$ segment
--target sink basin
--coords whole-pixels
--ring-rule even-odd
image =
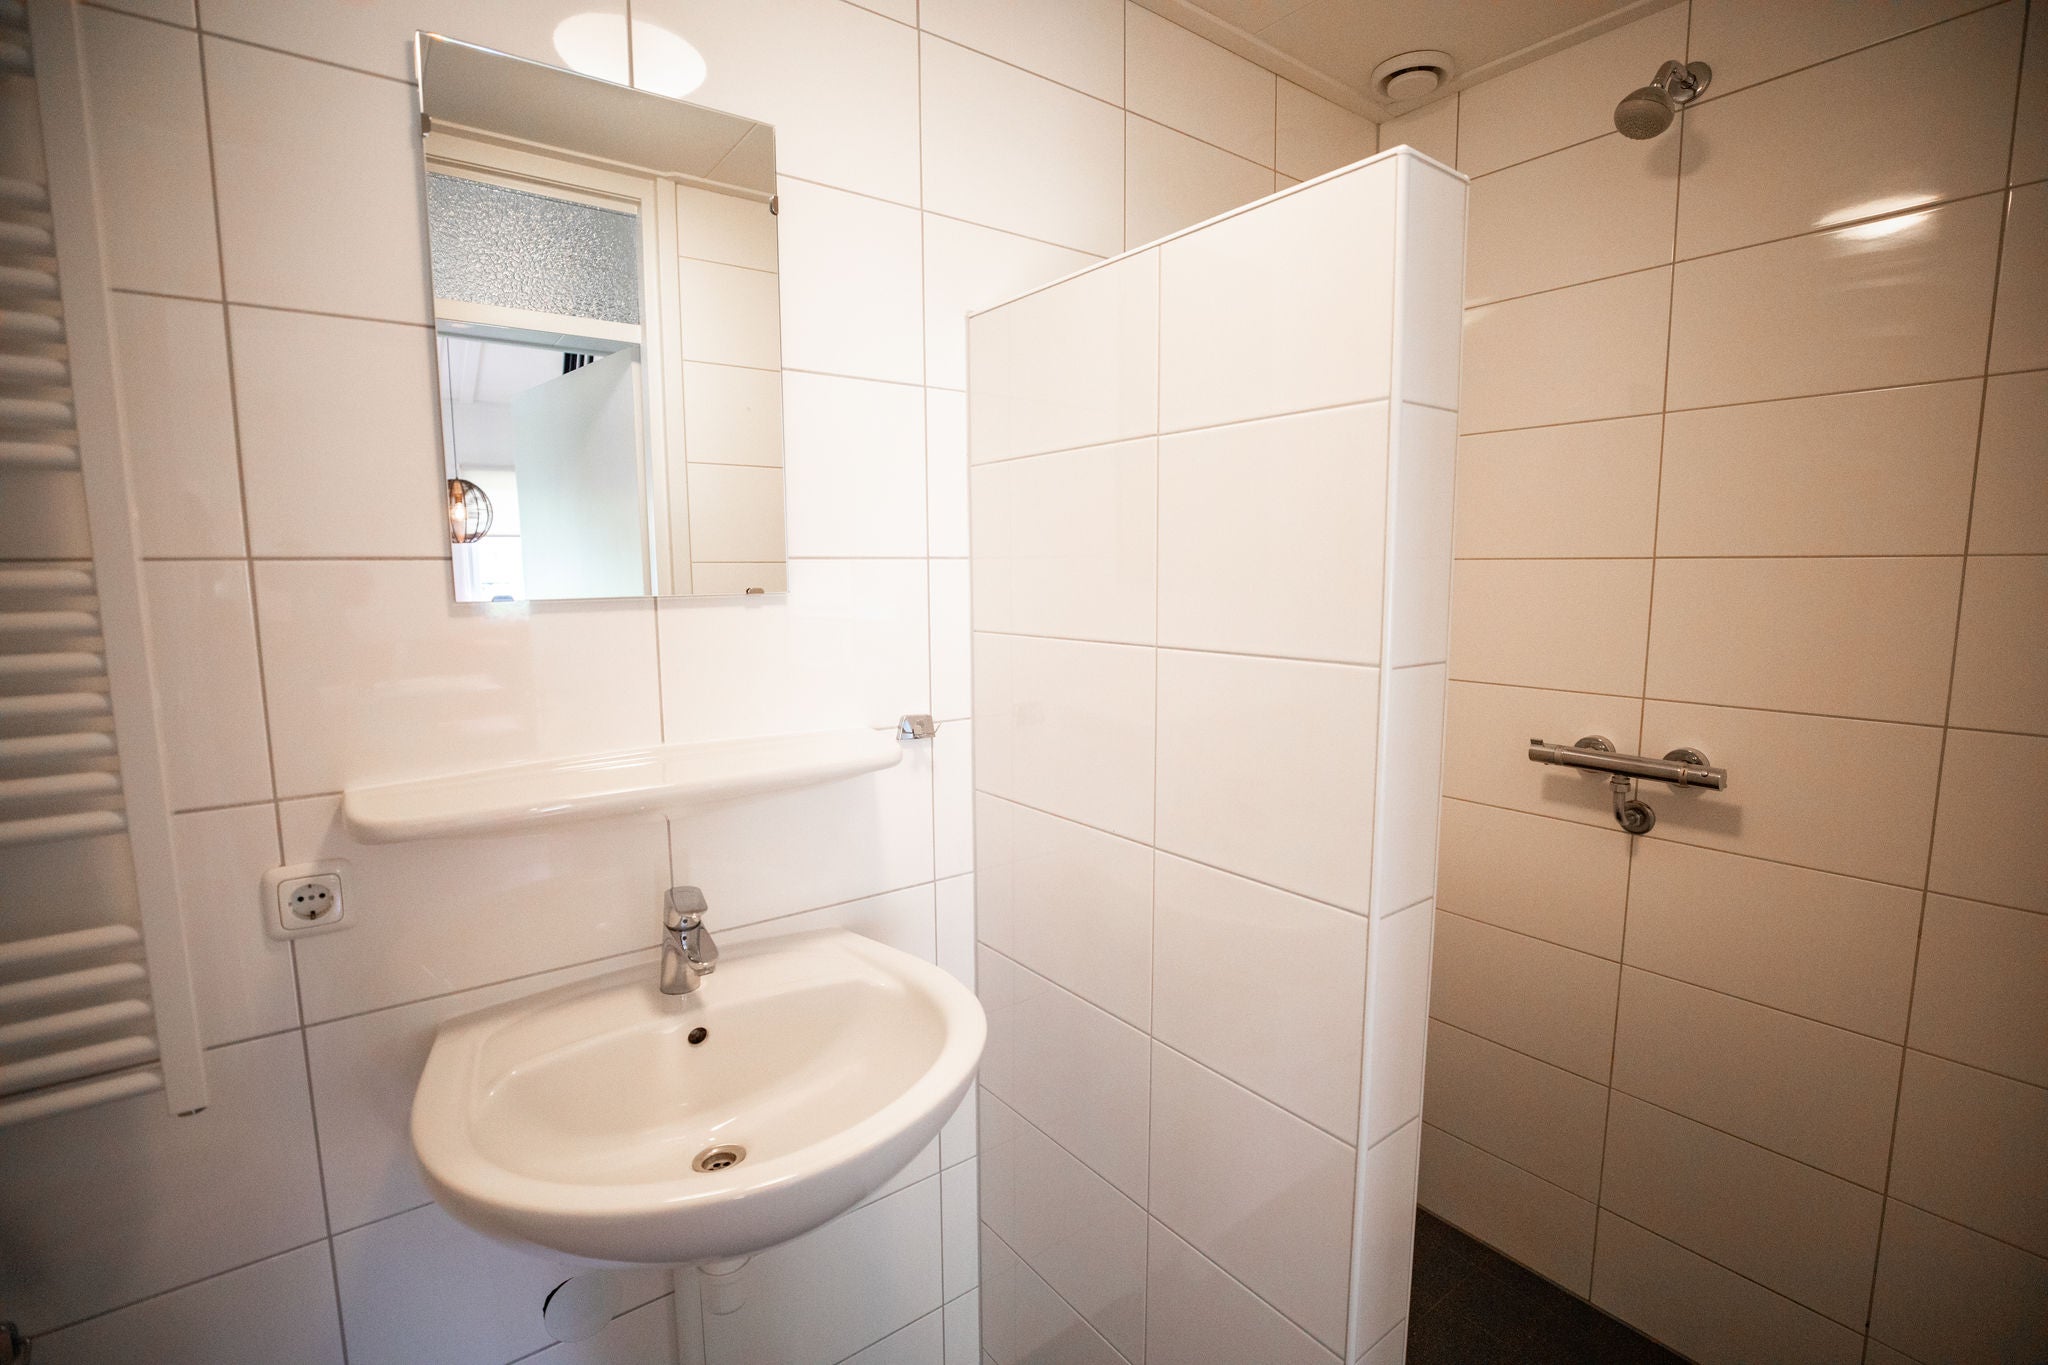
[[[411,1138],[435,1198],[458,1219],[488,1235],[603,1264],[679,1264],[749,1254],[798,1236],[853,1206],[900,1171],[933,1137],[967,1092],[984,1045],[986,1020],[974,995],[937,966],[841,929],[729,945],[715,973],[692,995],[663,996],[651,964],[601,976],[447,1021],[440,1027],[414,1098]]]

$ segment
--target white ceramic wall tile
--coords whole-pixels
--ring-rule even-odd
[[[1058,289],[1029,294],[975,319],[970,327],[971,387],[969,460],[974,463],[1117,441],[1157,431],[1160,319],[1158,253],[1146,252],[1092,271]]]
[[[994,1233],[1117,1349],[1132,1359],[1142,1359],[1147,1308],[1145,1215],[1142,1209],[999,1101],[984,1096],[983,1217]]]
[[[408,322],[427,322],[431,316],[422,200],[416,95],[407,85],[237,43],[205,41],[206,84],[227,295],[231,300]]]
[[[16,1323],[30,1336],[316,1240],[325,1235],[302,1048],[295,1034],[281,1034],[208,1052],[209,1106],[196,1116],[173,1117],[159,1094],[147,1094],[39,1121],[10,1134],[8,1162],[13,1178],[0,1187],[0,1220],[13,1244],[37,1249],[33,1258],[11,1257],[0,1279]],[[152,1225],[178,1228],[175,1237],[137,1237],[136,1210],[147,1210]]]
[[[786,557],[784,475],[780,468],[692,463],[689,467],[689,545],[693,563],[692,586],[699,592],[739,596],[751,588],[782,590],[786,580],[777,571]],[[740,573],[737,581],[719,576],[721,570]],[[755,564],[763,567],[759,578],[752,569]]]
[[[169,798],[173,809],[219,806],[268,799],[272,793],[255,625],[248,566],[240,561],[156,561],[144,566],[143,581]]]
[[[978,992],[989,1018],[989,1036],[980,1074],[983,1091],[1001,1101],[1136,1202],[1144,1203],[1147,1185],[1147,1115],[1151,1088],[1147,1036],[986,948],[978,958]],[[1091,1059],[1083,1071],[1073,1065],[1077,1056]]]
[[[940,1311],[934,1310],[847,1359],[843,1365],[944,1365],[945,1340],[944,1317]]]
[[[1443,663],[1448,656],[1456,457],[1456,413],[1405,401],[1395,411],[1388,535],[1386,613],[1386,666],[1396,669],[1424,663]]]
[[[1112,103],[1122,103],[1125,77],[1123,0],[1066,0],[1035,6],[1028,12],[997,0],[929,0],[920,6],[915,20],[924,30]]]
[[[1363,833],[1372,826],[1378,672],[1367,668],[1162,650],[1158,658],[1158,847],[1359,912],[1368,908],[1371,849]],[[1314,725],[1259,726],[1246,721],[1260,714],[1318,718]]]
[[[1997,249],[2002,196],[1992,195],[1851,227],[1680,263],[1673,288],[1668,405],[1687,408],[1958,378],[1978,371],[1991,303],[1992,260]]]
[[[1625,92],[1651,76],[1662,62],[1686,52],[1687,14],[1683,7],[1671,7],[1568,48],[1459,93],[1457,168],[1474,176],[1612,132],[1611,107],[1605,96],[1589,98],[1587,90]]]
[[[1458,98],[1453,95],[1441,98],[1410,112],[1384,122],[1379,127],[1379,148],[1386,149],[1406,144],[1448,166],[1458,166]]]
[[[712,1361],[772,1360],[789,1365],[833,1365],[862,1344],[874,1342],[941,1306],[940,1182],[929,1179],[825,1225],[799,1239],[755,1256],[742,1273],[748,1276],[746,1301],[733,1315],[705,1317],[707,1356]],[[787,1305],[803,1302],[808,1310],[787,1312]]]
[[[913,386],[795,373],[784,376],[786,414],[784,463],[787,471],[788,551],[791,556],[922,556],[926,543],[924,487],[926,461],[923,393]]]
[[[2037,182],[2011,191],[1998,277],[1997,303],[1991,353],[1992,371],[2010,371],[2048,366],[2048,309],[2027,282],[2039,280],[2048,269],[2048,184]]]
[[[1354,1229],[1350,1333],[1354,1341],[1375,1342],[1408,1314],[1415,1243],[1415,1215],[1420,1139],[1423,1126],[1419,1116],[1368,1150],[1361,1162],[1358,1206]]]
[[[1425,900],[1391,916],[1376,919],[1369,966],[1367,1043],[1363,1140],[1367,1147],[1377,1146],[1399,1127],[1422,1113],[1435,905]]]
[[[1975,8],[1973,0],[1907,0],[1882,7],[1786,7],[1767,0],[1698,0],[1691,17],[1694,55],[1710,53],[1714,55],[1714,80],[1708,99],[1844,55]]]
[[[2048,370],[2025,374],[1992,376],[1987,382],[1969,546],[1972,553],[2048,553],[2048,457],[2037,434],[2048,425]]]
[[[428,1203],[432,1198],[419,1172],[410,1142],[410,1115],[416,1084],[441,1021],[598,974],[631,968],[655,972],[655,953],[649,950],[534,976],[518,977],[478,989],[356,1015],[307,1029],[305,1043],[321,1148],[321,1171],[330,1225],[339,1232]]]
[[[1463,560],[1454,565],[1452,594],[1459,607],[1453,614],[1450,656],[1451,675],[1460,680],[1614,694],[1638,694],[1643,686],[1645,641],[1650,621],[1652,567],[1650,560],[1546,560]]]
[[[1978,380],[1961,381],[1671,413],[1666,419],[1656,532],[1658,552],[1667,556],[1949,554],[1961,552],[1970,518],[1970,489],[1982,389]]]
[[[1341,1349],[1345,1332],[1348,1255],[1356,1160],[1353,1149],[1165,1047],[1153,1046],[1153,1094],[1150,1210],[1153,1216],[1332,1350]],[[1236,1158],[1247,1149],[1266,1152],[1268,1159],[1251,1165]]]
[[[409,0],[403,4],[339,7],[303,16],[296,22],[261,0],[208,0],[204,21],[208,31],[401,80],[414,76],[412,35],[415,28],[461,36],[463,40],[535,60],[563,66],[568,55],[556,46],[557,21],[573,11],[568,7],[549,3],[506,5],[486,0]],[[579,69],[623,84],[627,69],[624,7],[615,0],[599,0],[580,7],[589,15],[572,45]]]
[[[343,1357],[328,1248],[317,1243],[139,1303],[61,1331],[36,1336],[35,1359],[43,1365],[98,1365],[117,1360],[148,1360],[157,1365],[271,1365],[286,1360],[305,1365],[342,1365]]]
[[[1385,672],[1385,741],[1382,748],[1374,866],[1374,914],[1386,915],[1401,911],[1436,893],[1442,759],[1447,683],[1444,665],[1424,665]]]
[[[1437,913],[1430,1000],[1431,1016],[1602,1084],[1607,1082],[1614,1035],[1617,965],[1449,913]]]
[[[783,374],[728,365],[685,361],[683,368],[686,402],[684,412],[685,446],[697,459],[772,467],[783,463]]]
[[[786,178],[778,180],[782,321],[782,364],[787,368],[916,384],[923,379],[921,283],[921,216],[914,210]]]
[[[932,779],[929,748],[910,744],[900,765],[868,776],[677,812],[670,824],[670,868],[674,881],[701,886],[727,926],[747,923],[927,882],[933,877]]]
[[[977,789],[1132,838],[1150,839],[1153,827],[1155,663],[1152,651],[1128,647],[976,633],[974,651]]]
[[[1172,646],[1361,663],[1379,660],[1386,514],[1388,407],[1374,403],[1177,434],[1159,442],[1158,563],[1158,640]],[[1087,516],[1086,503],[1064,514],[1070,524]],[[1096,573],[1092,591],[1106,593],[1105,574]]]
[[[194,0],[120,0],[102,7],[190,28],[196,23]]]
[[[943,1314],[943,1365],[982,1365],[979,1292],[972,1291],[946,1305]]]
[[[1397,166],[1390,159],[1353,171],[1311,193],[1285,196],[1161,247],[1159,422],[1168,431],[1380,398],[1388,394],[1393,270],[1392,213]]]
[[[2048,1256],[2048,1173],[2037,1158],[2048,1142],[2048,1090],[1915,1052],[1906,1053],[1889,1190],[1890,1196],[2043,1256]]]
[[[1930,890],[2037,911],[2048,911],[2048,849],[2041,841],[2038,814],[2048,800],[2048,739],[1957,730],[1949,733],[1941,770],[1941,797],[1927,884]]]
[[[1677,231],[1681,257],[1720,251],[1992,190],[2004,184],[2023,16],[2017,5],[1991,8],[1698,107],[1685,118],[1685,192]],[[1927,72],[1969,70],[1978,77],[1963,88],[1927,80]],[[1822,98],[1830,111],[1824,120],[1807,116]]]
[[[480,606],[451,606],[447,563],[439,561],[261,562],[255,570],[259,625],[280,795],[332,792],[344,786],[541,756],[596,752],[653,743],[658,737],[652,604],[637,602]],[[336,631],[350,640],[350,649],[334,649]]]
[[[1468,378],[1460,405],[1460,431],[1479,432],[1656,412],[1663,400],[1672,279],[1667,269],[1655,269],[1468,310],[1465,318],[1463,365]]]
[[[115,366],[123,398],[124,432],[141,552],[152,557],[239,556],[246,552],[225,327],[218,305],[140,294],[110,293]],[[79,11],[90,23],[93,10]]]
[[[923,271],[926,384],[962,390],[967,382],[967,313],[993,305],[1094,263],[1098,257],[1029,238],[929,213],[924,216]],[[973,4],[973,10],[1008,15],[1010,6]]]
[[[1057,1357],[1065,1365],[1127,1365],[1126,1359],[1106,1342],[1080,1315],[984,1225],[981,1248],[982,1282],[980,1289],[982,1343],[988,1359],[1003,1365],[1017,1365]]]
[[[1591,1298],[1595,1305],[1697,1360],[1721,1363],[1756,1361],[1800,1362],[1804,1365],[1857,1365],[1865,1360],[1861,1334],[1802,1307],[1791,1300],[1624,1219],[1603,1211],[1598,1219],[1599,1252],[1594,1268]]]
[[[958,721],[943,725],[932,743],[934,876],[941,879],[971,873],[974,867],[974,805],[971,722]]]
[[[1606,829],[1613,827],[1610,793],[1606,785],[1583,774],[1530,763],[1525,756],[1531,736],[1565,744],[1595,733],[1607,737],[1621,752],[1634,752],[1643,704],[1635,699],[1481,684],[1452,682],[1448,690],[1444,789],[1447,796],[1590,824]]]
[[[1418,1196],[1420,1206],[1582,1297],[1589,1292],[1592,1278],[1595,1205],[1484,1152],[1426,1123],[1423,1127]]]
[[[664,737],[671,743],[863,724],[892,726],[902,713],[930,711],[931,588],[925,563],[914,560],[812,560],[790,565],[788,597],[739,601],[668,599],[659,605]]]
[[[1673,226],[1678,197],[1678,139],[1639,141],[1611,134],[1480,177],[1472,186],[1466,298],[1477,304],[1668,264],[1672,257]]]
[[[433,333],[420,327],[236,306],[228,310],[251,548],[258,556],[443,557],[448,551],[445,472],[436,399]]]
[[[1665,699],[1939,725],[1946,709],[1961,561],[1957,558],[1794,558],[1790,559],[1672,559],[1657,564],[1655,611],[1650,622],[1647,695]],[[1865,661],[1883,660],[1881,667],[1855,666]]]
[[[1364,918],[1163,854],[1157,856],[1153,933],[1152,1032],[1161,1041],[1347,1142],[1357,1138],[1362,1036],[1367,995],[1367,924]],[[1227,997],[1257,1012],[1258,1028],[1244,1028],[1241,1015],[1216,1008]],[[1237,945],[1227,956],[1213,951],[1224,940]],[[1418,974],[1426,974],[1426,942]]]
[[[1620,958],[1631,851],[1629,837],[1617,829],[1600,829],[1451,798],[1443,803],[1437,904],[1460,915],[1610,959]]]
[[[2037,11],[2030,11],[2025,38],[2017,114],[2009,178],[2011,183],[2018,184],[2048,177],[2048,21]]]
[[[968,560],[929,560],[931,655],[931,711],[941,722],[964,719],[972,713],[971,575]]]
[[[716,262],[770,272],[777,270],[777,220],[760,201],[678,184],[677,199],[679,252],[683,258]]]
[[[910,204],[918,200],[918,39],[906,26],[831,0],[781,0],[736,8],[713,0],[637,0],[632,9],[635,24],[652,23],[683,36],[705,57],[707,77],[689,98],[775,125],[779,172]]]
[[[107,282],[111,286],[218,298],[221,286],[208,144],[207,111],[197,36],[138,19],[87,8],[77,13],[81,61],[90,78],[88,117],[94,144]]]
[[[1152,852],[1145,846],[990,796],[980,795],[975,808],[975,863],[979,940],[1140,1029],[1149,1027],[1154,993],[1152,960],[1154,933]]]
[[[682,354],[685,362],[769,369],[779,366],[782,340],[781,296],[776,275],[765,271],[687,258],[678,265],[679,318],[682,329]],[[796,228],[806,246],[821,235],[814,213]],[[814,282],[817,266],[804,259],[798,263],[812,272]],[[803,301],[791,300],[792,312]]]
[[[930,210],[1100,255],[1115,254],[1123,247],[1123,115],[1116,107],[932,36],[921,39],[923,203]]]
[[[1942,771],[1942,732],[1937,728],[1652,701],[1644,705],[1642,752],[1664,753],[1679,747],[1696,747],[1739,778],[1724,792],[1672,791],[1656,803],[1660,824],[1651,836],[1907,886],[1918,886],[1925,872],[1937,770]],[[1811,800],[1819,784],[1862,793],[1854,805]]]
[[[1659,418],[1646,416],[1462,437],[1457,444],[1455,551],[1460,558],[1569,558],[1608,555],[1649,556],[1658,531]],[[1574,508],[1572,514],[1532,515],[1533,507]]]
[[[657,820],[613,821],[512,838],[366,845],[349,838],[333,797],[287,802],[280,809],[286,862],[347,859],[349,930],[296,944],[304,1013],[310,1022],[412,1000],[650,946],[658,936],[658,911],[670,874],[663,824]],[[432,915],[419,913],[422,903],[435,906]]]
[[[1915,1048],[2048,1087],[2048,998],[2037,989],[2044,969],[2048,969],[2048,917],[1941,896],[1929,896],[1922,927],[1908,1042]]]
[[[213,1046],[296,1027],[301,1021],[291,945],[267,935],[258,882],[262,873],[281,863],[274,810],[265,804],[177,815],[172,820],[173,855],[177,865],[177,887],[205,1045]]]
[[[1439,1020],[1430,1025],[1424,1116],[1433,1127],[1590,1201],[1598,1196],[1609,1095],[1606,1087]]]
[[[1882,1198],[1874,1192],[1622,1094],[1616,1094],[1610,1114],[1601,1193],[1601,1207],[1850,1327],[1861,1327],[1876,1258]]]
[[[977,1273],[979,1232],[978,1191],[978,1160],[971,1159],[945,1170],[940,1180],[942,1207],[941,1225],[943,1285],[945,1298],[949,1300],[974,1288]]]
[[[2048,557],[1977,557],[1970,559],[1963,581],[1961,616],[1955,647],[1954,681],[1947,718],[1951,725],[2048,735]]]
[[[559,1343],[529,1358],[537,1365],[636,1365],[647,1360],[660,1360],[675,1349],[674,1311],[671,1302],[664,1297],[619,1315],[595,1336],[576,1343]],[[935,1356],[928,1361],[906,1360],[899,1365],[941,1365]]]
[[[2048,1321],[2039,1308],[2048,1298],[2048,1261],[1897,1201],[1889,1201],[1868,1330],[1873,1340],[1894,1344],[1917,1359],[2027,1360],[2048,1351]]]
[[[964,394],[937,389],[926,389],[926,483],[928,554],[964,558],[969,550],[969,499],[966,404]]]
[[[1912,890],[1651,839],[1636,847],[1628,885],[1629,913],[1626,959],[1630,965],[1890,1041],[1904,1042],[1909,996],[1913,990],[1915,945],[1921,922],[1921,895]]]
[[[1153,1223],[1149,1229],[1147,1285],[1148,1328],[1145,1342],[1147,1358],[1162,1365],[1232,1365],[1255,1360],[1268,1365],[1331,1365],[1333,1354],[1160,1223]]]
[[[1125,121],[1125,244],[1130,248],[1161,238],[1268,195],[1275,189],[1274,172],[1266,165],[1247,159],[1148,119],[1128,114]]]
[[[1613,1086],[1621,1091],[1875,1190],[1882,1187],[1900,1056],[1896,1046],[1634,969],[1623,969],[1614,1049]]]
[[[976,629],[1151,644],[1158,612],[1157,589],[1161,511],[1158,502],[1159,441],[1144,439],[981,465],[972,469],[973,619]]]
[[[1275,160],[1276,76],[1151,11],[1132,4],[1126,6],[1126,67],[1124,101],[1130,112],[1150,118],[1271,168]]]
[[[1377,126],[1367,119],[1306,90],[1283,78],[1278,83],[1274,164],[1279,173],[1298,181],[1313,178],[1374,154],[1378,149]],[[1439,157],[1448,164],[1453,158]]]

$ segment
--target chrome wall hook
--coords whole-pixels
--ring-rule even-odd
[[[1621,755],[1605,736],[1584,736],[1570,746],[1553,745],[1532,737],[1527,754],[1531,761],[1602,772],[1609,775],[1615,820],[1624,831],[1634,836],[1649,832],[1657,821],[1655,810],[1637,796],[1636,785],[1639,780],[1661,781],[1675,787],[1696,786],[1722,791],[1727,785],[1726,770],[1712,767],[1703,753],[1690,747],[1671,750],[1660,760],[1637,755]]]

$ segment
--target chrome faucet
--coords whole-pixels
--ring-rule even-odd
[[[703,924],[707,903],[701,890],[693,886],[671,887],[666,896],[660,977],[660,992],[670,995],[688,994],[698,990],[702,978],[714,972],[720,954],[712,934]]]

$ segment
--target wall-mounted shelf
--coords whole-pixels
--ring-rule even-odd
[[[344,793],[343,814],[353,836],[374,843],[491,834],[603,817],[683,807],[841,779],[893,767],[901,760],[902,747],[897,730],[847,729],[665,746],[524,763],[455,775],[351,788]]]

